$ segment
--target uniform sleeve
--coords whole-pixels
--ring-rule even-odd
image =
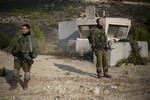
[[[33,58],[36,58],[38,56],[39,52],[39,47],[38,43],[37,38],[33,37],[32,40],[33,53]]]
[[[10,42],[8,46],[5,50],[8,52],[11,52],[11,54],[14,49],[18,41],[20,36],[19,35],[15,35]]]

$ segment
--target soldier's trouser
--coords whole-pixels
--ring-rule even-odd
[[[24,76],[25,79],[28,80],[30,79],[30,71],[32,63],[28,61],[25,61],[21,62],[16,60],[14,60],[14,68],[13,75],[14,73],[14,78],[18,80],[19,78],[19,72],[21,68],[22,68],[25,73]]]
[[[96,49],[95,54],[97,58],[96,68],[98,69],[96,69],[98,74],[102,73],[101,72],[101,69],[103,69],[103,74],[109,73],[108,72],[107,59],[107,51],[103,49],[101,50],[97,50]]]

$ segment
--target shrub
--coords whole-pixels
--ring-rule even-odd
[[[66,72],[65,75],[71,75],[71,72]]]
[[[137,65],[147,65],[149,61],[147,58],[142,57],[139,55],[137,54],[139,53],[132,52],[128,57],[128,58],[121,59],[121,60],[117,62],[116,67],[119,67],[123,65],[123,64],[126,65],[132,64]]]
[[[50,21],[45,21],[44,24],[51,27],[57,27],[58,25],[58,21],[56,20],[48,20]]]
[[[130,32],[131,36],[134,40],[141,41],[147,41],[148,42],[148,46],[150,50],[150,30],[149,32],[150,28],[149,26],[135,26],[133,27],[132,28]]]
[[[117,62],[116,67],[119,67],[124,64],[127,65],[129,63],[128,59],[124,59],[126,58],[122,59],[121,60]]]
[[[0,76],[6,76],[6,69],[3,67],[4,68],[0,68]]]
[[[43,30],[40,28],[40,24],[37,22],[31,22],[31,24],[32,30],[35,36],[36,37],[41,40],[44,40],[45,38]]]
[[[4,49],[5,48],[9,45],[10,41],[10,40],[9,36],[5,33],[0,33],[0,49]]]

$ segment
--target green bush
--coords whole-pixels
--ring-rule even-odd
[[[125,59],[125,58],[118,61],[116,65],[116,67],[119,67],[123,65],[132,65],[130,64],[137,65],[147,65],[149,62],[150,61],[146,58],[138,58],[131,54],[128,58]]]
[[[0,76],[6,76],[6,69],[3,67],[4,68],[0,68]]]
[[[44,24],[51,27],[58,27],[58,21],[56,20],[48,20],[50,21],[45,21]]]
[[[149,26],[135,26],[134,28],[133,26],[130,32],[131,35],[134,40],[141,41],[147,41],[148,42],[148,46],[150,50],[150,30],[149,32],[150,28]]]
[[[31,24],[32,30],[35,36],[36,37],[41,40],[44,40],[45,38],[43,30],[40,28],[40,24],[37,22],[31,22]]]
[[[10,40],[9,36],[5,33],[0,33],[0,49],[4,49],[5,48],[9,45],[10,41]]]
[[[121,59],[121,60],[117,62],[116,67],[119,67],[124,64],[127,65],[129,62],[129,60],[124,58],[125,59]]]

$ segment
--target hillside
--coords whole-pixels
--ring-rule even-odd
[[[0,77],[0,100],[150,100],[150,62],[146,65],[135,65],[122,63],[121,67],[109,67],[109,73],[113,78],[109,79],[102,77],[102,79],[97,79],[96,72],[95,64],[82,58],[72,57],[72,54],[62,53],[58,52],[58,24],[60,21],[73,20],[78,17],[81,17],[84,13],[86,6],[95,5],[96,11],[101,16],[104,9],[106,12],[106,17],[121,17],[130,18],[132,21],[132,30],[129,34],[136,33],[137,39],[140,31],[145,40],[150,42],[150,11],[149,0],[127,0],[137,2],[140,4],[125,4],[121,2],[126,0],[91,0],[93,1],[101,1],[99,2],[89,2],[90,0],[0,0],[0,50],[0,70],[3,66],[6,70],[6,77]],[[18,88],[12,92],[8,90],[10,87],[11,80],[13,75],[13,57],[9,54],[4,51],[10,52],[11,48],[10,44],[13,43],[13,38],[20,28],[23,23],[30,23],[32,30],[36,32],[36,37],[38,38],[40,47],[40,54],[35,60],[30,72],[31,76],[31,79],[29,83],[29,89],[25,91],[22,89],[23,83],[23,77],[24,73],[21,69],[20,74],[22,75],[21,80],[19,80]],[[140,2],[147,2],[142,5]],[[132,32],[134,28],[135,32]],[[149,60],[150,58],[150,52],[149,54]]]
[[[109,17],[121,17],[130,18],[132,21],[132,25],[134,26],[139,25],[143,25],[149,21],[150,10],[150,6],[141,5],[125,4],[121,3],[120,0],[108,0],[108,2],[103,2],[100,0],[101,2],[85,2],[85,0],[1,0],[0,3],[0,43],[1,41],[0,48],[2,48],[3,49],[7,47],[10,41],[16,32],[18,32],[20,26],[24,23],[29,23],[32,27],[33,30],[37,33],[39,37],[45,37],[44,41],[47,41],[44,43],[45,42],[40,42],[42,47],[40,48],[43,48],[43,44],[53,50],[46,50],[44,49],[40,51],[44,51],[47,53],[52,51],[56,51],[58,47],[57,48],[57,44],[58,38],[57,40],[58,26],[58,22],[66,20],[73,20],[78,17],[81,17],[85,11],[86,6],[93,5],[95,5],[96,9],[96,11],[101,17],[104,9],[106,12],[106,16]],[[145,2],[150,2],[147,0],[142,0]],[[51,45],[53,46],[50,48],[50,44]]]

